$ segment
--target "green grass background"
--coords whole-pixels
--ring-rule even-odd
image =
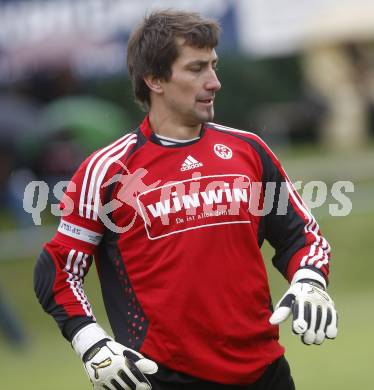
[[[333,248],[329,291],[336,303],[340,318],[339,336],[335,341],[328,340],[321,346],[306,346],[300,342],[299,338],[291,334],[289,321],[281,326],[281,342],[286,348],[286,352],[298,390],[350,390],[356,388],[362,390],[370,390],[374,388],[371,370],[373,365],[374,290],[373,286],[374,266],[374,228],[374,187],[372,182],[357,183],[355,192],[352,196],[353,202],[353,212],[345,217],[330,217],[324,210],[316,212],[321,229]],[[86,389],[91,388],[79,361],[69,344],[62,338],[53,320],[43,313],[34,295],[32,281],[32,275],[35,256],[11,261],[0,262],[0,284],[25,327],[29,341],[25,348],[16,350],[7,343],[0,331],[0,389],[43,390]],[[103,308],[95,272],[90,272],[86,281],[85,289],[93,306],[97,319],[110,332]],[[264,247],[264,255],[269,271],[273,301],[277,301],[287,287],[285,280],[271,265],[272,250],[268,247]]]

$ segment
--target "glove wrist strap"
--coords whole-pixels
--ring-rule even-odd
[[[303,280],[299,280],[298,283],[308,283],[308,284],[323,290],[326,291],[326,290],[323,285],[319,282],[315,280],[309,279],[301,279]]]
[[[300,269],[295,273],[291,282],[291,285],[301,281],[305,279],[307,279],[315,281],[319,283],[323,286],[324,290],[327,287],[325,278],[318,273],[308,268],[304,269]]]
[[[85,363],[93,358],[100,350],[103,346],[105,346],[110,339],[108,338],[106,338],[99,341],[92,346],[83,354],[82,359],[83,363]]]
[[[111,340],[107,333],[96,323],[92,323],[79,330],[74,337],[72,341],[72,346],[75,351],[81,359],[82,359],[86,352],[92,347],[100,341],[104,339]]]

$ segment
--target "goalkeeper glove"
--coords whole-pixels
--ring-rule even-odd
[[[128,390],[149,390],[153,388],[144,374],[154,374],[158,369],[157,364],[139,353],[116,342],[106,334],[106,333],[98,324],[94,323],[86,326],[78,331],[72,341],[73,348],[83,361],[85,370],[95,390],[111,390],[115,389]]]
[[[274,312],[268,321],[274,325],[278,324],[286,320],[292,312],[293,316],[292,330],[295,334],[301,335],[301,339],[306,345],[315,344],[322,344],[325,338],[334,339],[337,335],[337,315],[333,301],[325,290],[326,286],[326,281],[320,274],[308,269],[301,269],[295,273],[290,287],[277,304]]]

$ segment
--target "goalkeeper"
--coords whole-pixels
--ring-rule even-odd
[[[279,336],[278,324],[292,316],[292,329],[305,344],[318,344],[337,335],[337,317],[333,302],[326,291],[328,278],[330,248],[317,223],[293,187],[277,158],[263,141],[255,134],[212,123],[215,97],[221,86],[217,73],[218,23],[194,13],[167,10],[155,12],[145,18],[130,37],[127,53],[127,63],[136,99],[148,112],[139,127],[88,157],[74,175],[61,202],[63,214],[57,233],[44,247],[35,267],[35,291],[44,310],[52,316],[80,359],[92,384],[95,389],[156,390],[204,389],[291,390],[295,387]],[[97,323],[82,285],[94,258],[106,309],[114,336],[110,336]],[[273,311],[265,267],[260,249],[265,239],[276,249],[273,263],[291,285]],[[267,184],[275,188],[269,207]]]

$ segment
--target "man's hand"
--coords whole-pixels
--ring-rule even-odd
[[[157,365],[152,361],[143,357],[142,355],[114,341],[105,339],[96,344],[87,351],[83,357],[85,369],[95,389],[114,389],[137,390],[150,390],[152,387],[144,374],[154,374],[157,370]]]
[[[158,368],[156,363],[148,359],[144,358],[141,354],[114,341],[96,324],[91,324],[80,330],[75,336],[72,343],[75,350],[82,358],[86,372],[92,383],[95,390],[116,390],[120,389],[127,390],[150,390],[152,387],[145,375],[155,374]],[[94,340],[101,337],[101,339],[93,344],[89,340]],[[91,344],[88,349],[86,348],[88,344]]]
[[[274,325],[278,324],[286,320],[292,312],[293,316],[292,330],[296,334],[300,335],[303,342],[308,345],[313,344],[322,344],[326,337],[333,340],[337,335],[337,314],[332,300],[325,290],[325,282],[321,280],[322,276],[312,279],[294,277],[290,287],[278,303],[269,321]],[[308,276],[313,275],[309,273]]]

